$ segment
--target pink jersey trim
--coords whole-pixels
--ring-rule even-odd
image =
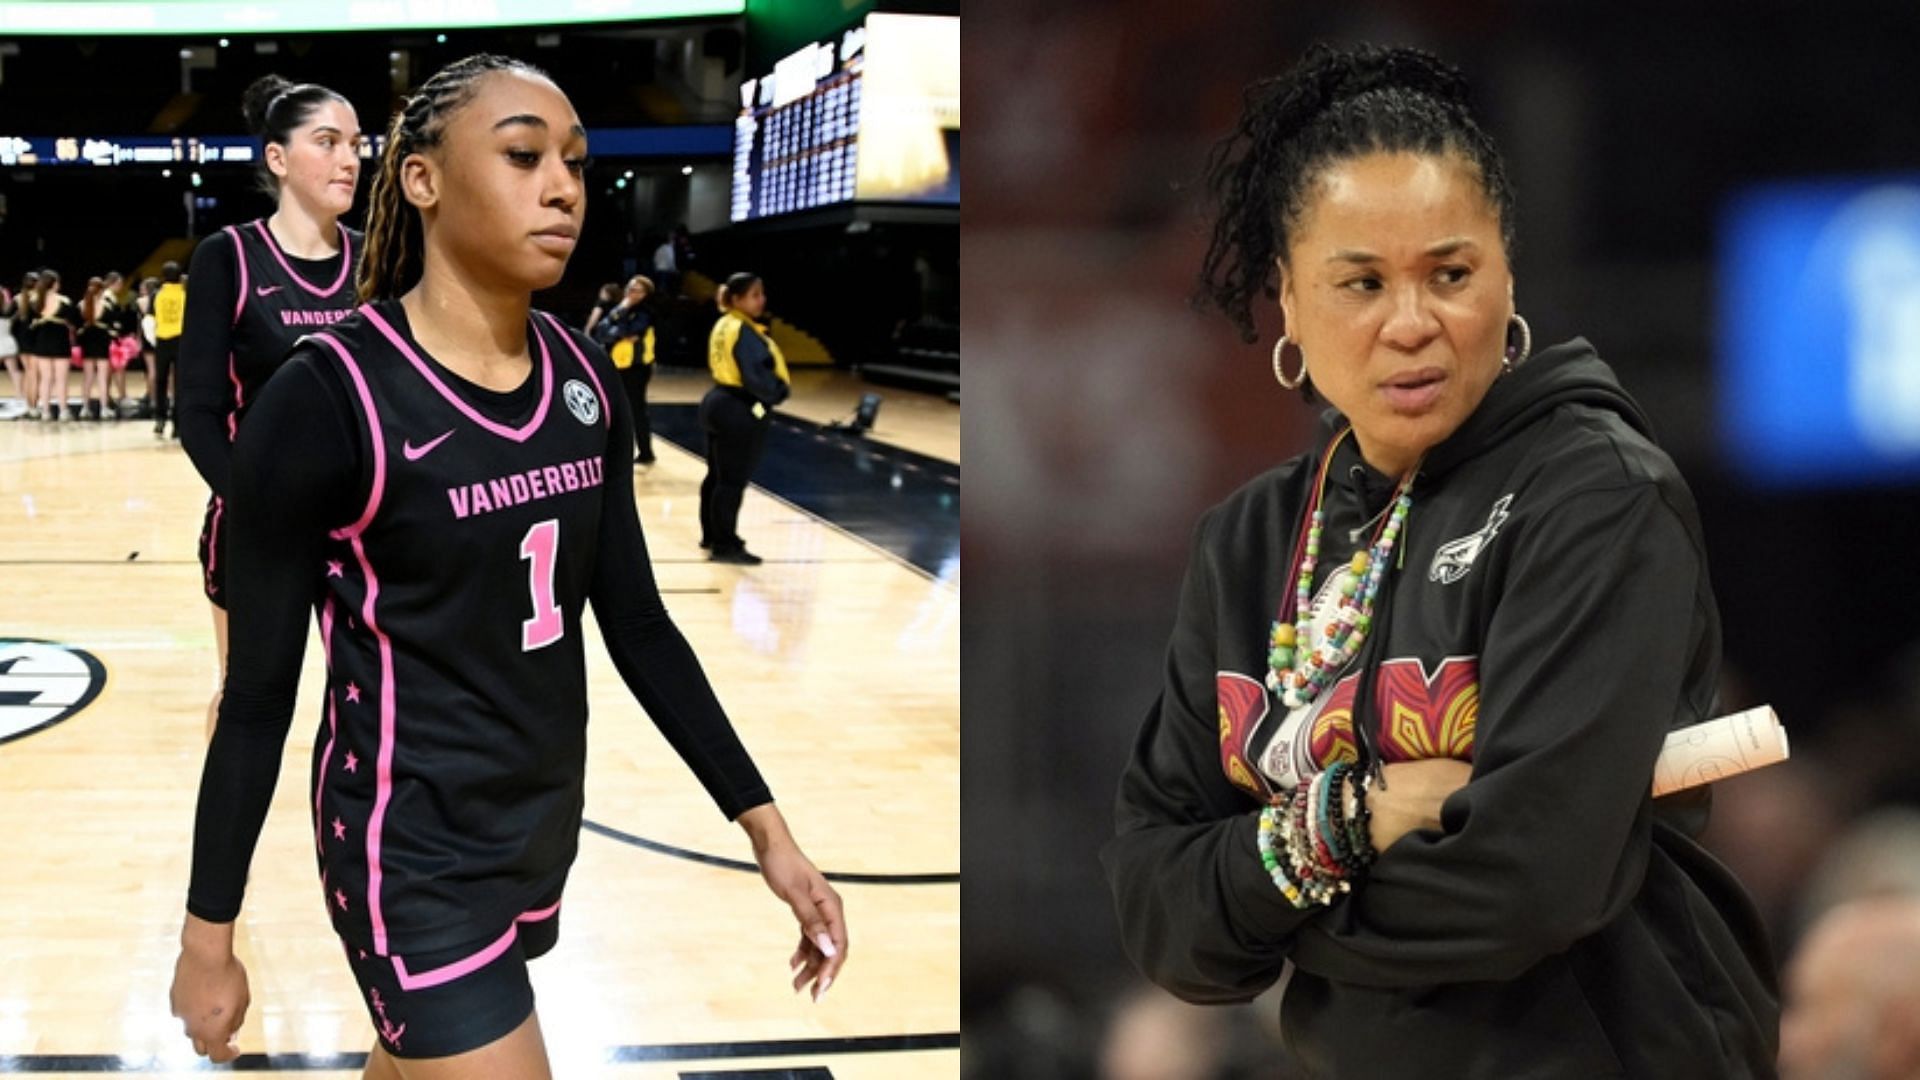
[[[315,793],[315,832],[316,846],[324,862],[324,853],[322,800],[327,765],[330,761],[337,739],[337,707],[334,695],[329,690],[327,706],[328,739],[321,758]],[[330,635],[332,602],[330,597],[323,616],[323,641]]]
[[[351,538],[351,546],[366,578],[367,591],[362,610],[363,619],[378,643],[381,665],[380,708],[380,739],[377,757],[375,804],[367,828],[366,842],[368,873],[367,904],[376,953],[385,954],[389,948],[382,910],[380,890],[383,877],[380,854],[384,816],[392,795],[392,762],[394,750],[396,709],[393,653],[390,639],[377,625],[375,611],[379,582],[364,548],[362,537],[356,532]]]
[[[208,542],[206,572],[206,584],[209,592],[215,591],[217,559],[219,549],[218,540],[219,530],[224,510],[224,501],[216,494],[213,498],[214,510],[208,528]]]
[[[428,988],[451,982],[486,966],[505,952],[517,938],[518,923],[542,921],[553,916],[559,909],[561,903],[557,902],[548,908],[518,916],[515,921],[502,936],[483,949],[459,961],[416,975],[408,971],[402,957],[395,955],[391,958],[401,989],[409,991]]]
[[[367,528],[378,510],[384,489],[386,457],[382,433],[373,399],[360,367],[340,342],[330,334],[322,332],[308,336],[313,340],[329,347],[343,361],[357,391],[368,419],[374,472],[367,504],[359,518],[352,524],[343,529],[334,530],[330,535],[336,539],[348,539],[356,536]],[[371,308],[363,308],[367,313],[371,314]]]
[[[330,761],[337,737],[337,710],[334,695],[329,691],[327,706],[329,737],[321,760],[315,795],[315,824],[316,844],[324,858],[324,843],[322,837],[322,799],[327,765]],[[330,594],[321,608],[320,618],[324,663],[330,677],[332,670],[331,638],[334,619],[335,598]]]
[[[223,229],[231,238],[236,256],[238,287],[232,325],[236,328],[244,311],[249,285],[249,277],[248,266],[240,233],[235,226],[228,226]]]
[[[378,510],[384,491],[386,457],[383,433],[373,398],[360,366],[345,347],[329,334],[316,334],[311,337],[332,349],[341,359],[359,394],[368,425],[373,464],[373,479],[368,504],[360,519],[344,530],[334,532],[336,538],[348,539],[365,578],[366,590],[361,617],[378,644],[381,665],[380,686],[380,739],[377,755],[375,804],[366,831],[368,875],[367,906],[376,953],[384,955],[389,951],[380,897],[382,878],[380,851],[384,815],[391,798],[396,709],[393,654],[390,638],[379,627],[375,612],[380,583],[363,546],[362,535]]]
[[[333,296],[348,279],[353,265],[350,236],[345,227],[336,221],[336,228],[340,231],[343,257],[339,276],[328,288],[322,289],[309,283],[293,270],[265,223],[265,219],[256,219],[252,224],[264,240],[270,253],[293,280],[309,293],[322,298]]]
[[[369,305],[361,309],[373,326],[403,354],[438,393],[475,424],[501,437],[517,442],[525,442],[543,423],[552,395],[552,361],[545,338],[536,331],[535,336],[540,346],[540,369],[542,384],[538,406],[529,421],[518,429],[492,421],[482,415],[450,389],[438,376],[433,369],[402,336]]]
[[[593,382],[604,406],[602,410],[608,429],[611,430],[611,414],[610,401],[598,376],[593,367],[574,342],[571,337],[552,315],[543,311],[539,313],[546,320],[579,362]]]

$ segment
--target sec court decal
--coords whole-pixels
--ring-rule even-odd
[[[105,685],[106,673],[103,664],[89,652],[53,642],[24,639],[0,639],[0,745],[33,734],[76,715],[96,698]]]

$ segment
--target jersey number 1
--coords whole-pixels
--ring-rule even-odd
[[[533,651],[558,641],[564,635],[564,619],[555,599],[554,580],[559,532],[558,519],[549,519],[533,525],[524,536],[520,546],[520,557],[530,560],[529,580],[534,616],[523,622],[523,651]]]

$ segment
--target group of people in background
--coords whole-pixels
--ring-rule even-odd
[[[147,394],[161,434],[167,413],[170,343],[178,340],[184,306],[184,282],[178,263],[168,262],[160,277],[147,277],[129,290],[129,279],[116,271],[88,278],[77,299],[68,292],[58,271],[48,268],[25,273],[17,293],[0,285],[0,359],[11,377],[14,394],[27,404],[22,418],[33,420],[118,420],[140,410],[129,407],[126,372],[137,358],[147,374]],[[71,408],[69,372],[76,369],[83,375],[80,402]]]
[[[763,281],[753,273],[732,274],[717,290],[716,303],[721,313],[709,336],[708,363],[715,385],[701,401],[699,413],[705,440],[706,475],[701,487],[701,548],[710,551],[710,561],[755,566],[764,560],[748,551],[738,532],[738,517],[745,490],[764,453],[771,411],[791,394],[791,377],[784,358],[765,323],[766,296]],[[647,393],[656,357],[655,319],[647,301],[656,293],[652,279],[635,274],[623,288],[612,281],[603,286],[583,330],[607,351],[633,407],[637,463],[651,464],[656,460],[647,413]]]

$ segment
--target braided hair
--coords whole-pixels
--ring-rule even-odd
[[[1217,209],[1197,300],[1217,306],[1235,324],[1245,342],[1256,341],[1252,305],[1256,294],[1276,299],[1275,263],[1284,264],[1315,184],[1335,164],[1371,153],[1402,153],[1460,157],[1470,166],[1498,220],[1509,260],[1514,250],[1514,197],[1499,151],[1471,114],[1467,83],[1459,71],[1431,54],[1413,49],[1363,45],[1344,50],[1315,42],[1291,71],[1248,87],[1238,128],[1215,146],[1208,163],[1207,185]]]
[[[477,54],[452,63],[429,78],[391,119],[378,173],[372,185],[363,252],[355,283],[359,302],[396,298],[418,282],[422,273],[424,237],[420,212],[405,201],[401,184],[401,167],[409,155],[440,146],[449,117],[472,99],[482,76],[495,72],[516,71],[552,81],[544,71],[523,61],[494,54]]]
[[[344,97],[331,89],[312,83],[295,84],[278,75],[268,74],[248,85],[242,96],[242,112],[250,132],[262,142],[262,150],[258,176],[260,188],[267,194],[278,199],[281,181],[266,164],[264,150],[267,144],[277,143],[287,147],[294,130],[307,122],[315,111],[331,100],[351,107]]]

